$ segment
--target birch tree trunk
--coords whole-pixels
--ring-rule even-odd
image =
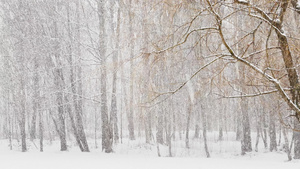
[[[55,57],[56,67],[54,73],[54,78],[56,89],[58,90],[56,96],[57,107],[58,115],[58,119],[57,128],[58,130],[57,131],[59,135],[61,147],[60,151],[67,151],[66,131],[65,119],[65,115],[64,110],[65,110],[64,103],[64,96],[63,92],[64,84],[64,76],[62,70],[62,68],[60,52],[61,51],[59,42],[56,42],[55,50],[56,48]],[[58,39],[59,38],[58,33],[58,28],[56,20],[54,23],[54,37]]]
[[[131,140],[135,140],[134,125],[134,121],[133,123],[134,117],[133,103],[134,86],[133,88],[134,83],[133,81],[134,71],[133,66],[134,44],[134,40],[132,40],[130,44],[130,55],[129,53],[130,59],[130,81],[129,100],[129,110],[127,113],[128,123],[129,139]],[[132,38],[134,37],[133,26],[134,22],[133,17],[134,16],[132,10],[132,0],[129,0],[129,14],[128,12],[129,18],[129,30],[130,38]]]
[[[100,95],[101,103],[101,117],[102,125],[101,123],[102,133],[102,150],[103,150],[107,153],[111,153],[112,151],[112,143],[111,126],[110,126],[108,113],[107,106],[107,93],[106,85],[107,81],[106,58],[106,48],[105,44],[106,36],[105,23],[106,25],[105,18],[105,2],[107,2],[103,0],[99,0],[98,3],[98,9],[99,29],[100,32],[99,37],[99,46],[101,61],[101,89],[100,88],[101,96]]]
[[[114,70],[113,71],[112,84],[112,88],[111,107],[110,120],[112,124],[110,125],[112,126],[113,138],[114,142],[117,143],[119,142],[118,125],[117,126],[118,122],[117,101],[117,92],[116,94],[117,88],[116,89],[117,81],[117,77],[118,59],[119,49],[120,29],[120,5],[118,1],[112,0],[110,2],[110,16],[111,22],[110,26],[112,31],[112,35],[113,39],[118,39],[114,42],[112,42],[113,44],[113,55],[112,57]],[[116,2],[118,6],[117,13],[117,22],[116,29],[115,31],[114,16],[114,6]]]

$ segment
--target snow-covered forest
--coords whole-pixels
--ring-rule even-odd
[[[90,168],[101,165],[101,159],[106,159],[107,168],[126,168],[126,163],[135,163],[131,168],[165,168],[175,168],[208,166],[214,164],[214,168],[232,167],[231,163],[250,168],[272,164],[280,168],[286,167],[295,168],[299,166],[300,152],[300,81],[298,73],[299,69],[300,41],[300,1],[296,0],[94,0],[0,0],[0,157],[6,161],[15,158],[23,162],[19,167],[29,161],[49,164],[48,168],[58,168],[48,161],[52,159],[63,163],[62,157],[74,164],[59,167],[76,168]],[[153,157],[146,163],[144,157]],[[89,167],[83,165],[88,158]],[[177,157],[188,157],[186,160]],[[177,161],[180,165],[173,165]]]

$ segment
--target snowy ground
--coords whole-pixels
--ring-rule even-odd
[[[161,154],[164,157],[157,157],[157,150],[155,145],[151,145],[145,144],[143,139],[134,141],[124,140],[122,144],[114,147],[115,153],[107,154],[101,152],[101,148],[95,149],[94,142],[90,141],[91,153],[80,153],[75,144],[71,144],[68,152],[60,152],[58,142],[54,142],[51,146],[47,141],[43,153],[38,152],[38,149],[28,140],[29,151],[25,153],[20,152],[17,143],[14,143],[14,149],[9,151],[8,140],[0,140],[0,150],[1,168],[6,169],[81,169],[97,169],[101,168],[106,169],[233,169],[237,168],[248,169],[259,169],[265,168],[280,169],[284,168],[293,169],[300,169],[300,160],[294,160],[288,163],[286,154],[280,151],[276,152],[270,152],[260,146],[259,151],[250,153],[244,156],[240,156],[240,144],[227,135],[222,142],[216,140],[214,134],[210,134],[209,143],[212,158],[206,159],[201,140],[191,140],[191,149],[184,148],[184,140],[173,142],[174,149],[173,153],[175,157],[167,157],[167,146],[160,146]]]
[[[281,169],[285,168],[292,169],[300,169],[300,164],[298,161],[284,162],[280,159],[278,155],[273,155],[242,158],[228,159],[210,158],[212,159],[200,158],[175,158],[161,157],[163,158],[155,157],[134,156],[126,155],[109,154],[97,153],[63,153],[59,152],[31,153],[21,153],[17,152],[3,153],[0,154],[2,168],[9,169],[19,169],[23,168],[34,169],[99,169],[97,168],[112,169],[186,169],[225,169],[243,168],[244,169],[257,169],[264,168]]]

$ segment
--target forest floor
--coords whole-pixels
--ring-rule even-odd
[[[210,134],[208,147],[209,146],[211,158],[206,158],[201,139],[191,139],[189,149],[184,148],[185,144],[184,140],[173,142],[173,157],[168,157],[168,146],[160,146],[161,157],[158,157],[156,145],[145,144],[143,139],[138,139],[134,141],[130,141],[126,139],[123,140],[122,144],[114,145],[114,153],[108,154],[102,152],[101,147],[96,149],[94,140],[89,140],[91,153],[81,153],[75,143],[69,144],[69,150],[66,152],[59,152],[59,142],[53,142],[45,141],[45,145],[44,152],[39,152],[38,147],[38,139],[34,143],[28,140],[28,152],[22,153],[19,145],[15,140],[13,150],[9,150],[8,140],[0,140],[0,156],[2,169],[90,169],[102,168],[107,169],[193,169],[255,169],[267,169],[265,168],[280,169],[286,168],[291,169],[300,169],[300,160],[293,160],[288,163],[286,154],[280,150],[276,152],[270,152],[262,147],[261,142],[257,153],[256,151],[244,155],[240,155],[240,143],[227,135],[226,134],[223,141],[217,141],[213,134]],[[99,145],[102,141],[98,140]]]

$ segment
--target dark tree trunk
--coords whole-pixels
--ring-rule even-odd
[[[241,140],[242,136],[242,124],[241,111],[236,111],[236,139],[237,141]]]
[[[289,142],[288,137],[286,131],[287,130],[283,127],[282,131],[285,143],[284,146],[284,150],[286,151],[288,158],[289,161],[293,160],[292,159],[291,152],[289,146]]]
[[[84,149],[82,143],[81,143],[77,128],[75,121],[75,119],[70,105],[66,105],[65,107],[66,109],[66,113],[67,111],[70,118],[70,121],[73,133],[76,140],[77,144],[82,152],[84,151]],[[65,102],[68,103],[70,102],[67,95],[65,95]]]
[[[30,140],[32,140],[36,139],[36,120],[37,108],[35,106],[37,105],[34,105],[32,117],[31,121],[30,132]]]
[[[222,110],[224,109],[220,108],[219,115],[219,136],[218,140],[221,141],[223,140],[223,113],[226,112]],[[224,106],[222,102],[221,101],[221,106]]]
[[[242,98],[241,105],[242,103],[242,132],[243,136],[241,141],[242,147],[242,154],[245,154],[246,152],[250,152],[252,151],[251,134],[250,125],[250,121],[248,111],[248,105],[247,101]]]
[[[54,56],[56,61],[52,60],[53,63],[57,63],[56,64],[52,64],[56,66],[54,72],[54,81],[56,89],[57,89],[56,96],[57,107],[58,117],[56,124],[57,128],[57,131],[59,135],[61,148],[60,150],[63,151],[67,151],[66,131],[64,107],[64,99],[63,95],[64,83],[64,77],[62,68],[61,57],[61,47],[60,42],[57,41],[54,48],[56,49]],[[57,25],[57,24],[56,20],[53,25],[54,27],[54,38],[59,38],[59,29]]]
[[[164,143],[163,134],[163,127],[164,125],[163,120],[164,116],[162,115],[165,114],[161,111],[158,111],[157,120],[158,120],[157,123],[157,128],[156,139],[158,143],[162,144]]]
[[[256,119],[256,133],[257,131],[256,140],[255,147],[255,151],[258,152],[258,147],[261,131],[261,120],[259,116],[259,110],[257,111],[255,111]]]
[[[271,111],[269,114],[269,128],[270,144],[270,151],[277,151],[276,133],[275,122],[275,118],[273,113]]]
[[[26,74],[22,74],[20,78],[20,86],[19,90],[20,90],[19,96],[17,96],[16,94],[15,99],[21,99],[19,100],[20,104],[20,108],[18,118],[20,130],[21,137],[22,151],[22,152],[26,152],[27,151],[26,138],[26,131],[25,127],[26,123],[26,96],[25,79],[24,75]],[[21,71],[25,71],[25,68],[23,64],[24,58],[23,54],[24,52],[23,45],[22,42],[20,46],[21,48],[21,55],[19,59],[20,59],[19,61],[21,62],[20,69]]]
[[[189,134],[190,122],[192,110],[192,105],[193,107],[191,99],[189,99],[189,103],[187,111],[187,117],[186,130],[186,134],[185,132],[186,136],[185,141],[186,148],[190,148],[189,141]]]
[[[26,142],[26,138],[25,123],[26,125],[25,116],[25,101],[22,101],[22,109],[20,113],[20,117],[19,121],[21,136],[22,148],[22,152],[26,152],[27,150]]]
[[[39,84],[39,80],[38,69],[39,65],[38,61],[38,57],[37,55],[34,61],[34,80],[33,78],[34,84],[33,83],[34,89],[34,95],[33,108],[33,112],[31,121],[30,134],[30,139],[32,140],[36,139],[36,117],[38,114],[39,103],[40,99]]]
[[[145,119],[144,122],[145,131],[146,143],[150,143],[152,139],[152,133],[151,124],[151,120],[152,116],[151,118],[151,113],[146,110],[144,112]]]
[[[194,138],[199,138],[200,134],[200,124],[199,126],[200,120],[200,112],[198,111],[194,112],[196,113],[195,128],[195,131]]]
[[[172,157],[172,126],[171,128],[172,124],[172,116],[170,111],[169,110],[166,116],[167,116],[167,126],[166,139],[168,146],[169,153],[169,157]]]
[[[300,159],[300,132],[298,131],[293,131],[294,147],[294,159]],[[294,128],[299,130],[300,128],[300,124],[298,120],[296,118],[294,121]]]
[[[266,114],[264,111],[261,113],[262,126],[263,130],[262,128],[261,134],[263,141],[265,149],[266,148],[268,147],[267,140],[267,129],[268,127],[266,121],[266,116],[265,118]]]
[[[62,99],[61,92],[58,97],[59,98],[58,109],[58,115],[59,119],[58,117],[59,124],[58,128],[59,130],[59,134],[61,149],[59,150],[63,151],[67,151],[67,148],[66,133],[65,121],[64,114],[64,109],[62,105],[63,104]]]
[[[43,116],[43,115],[42,111],[39,111],[38,116],[39,114],[39,131],[40,145],[40,152],[43,152],[43,146],[44,132]]]
[[[204,111],[202,104],[201,106],[201,110],[202,108],[201,112],[202,118],[201,116],[202,120],[203,130],[203,134],[204,146],[207,158],[210,158],[210,155],[207,144],[207,119],[205,109]]]
[[[175,138],[176,132],[176,123],[177,125],[176,120],[176,114],[174,110],[173,113],[173,130],[172,128],[173,132],[172,136],[174,141],[175,141],[176,137]],[[200,116],[200,115],[199,114],[199,116]],[[151,122],[150,123],[151,125]],[[151,127],[150,128],[151,130]]]
[[[61,68],[56,68],[55,73],[55,82],[58,90],[56,95],[56,99],[58,107],[58,132],[60,140],[61,146],[61,151],[65,151],[67,150],[66,133],[65,120],[64,113],[63,96],[63,81],[64,81],[62,72]],[[57,55],[56,57],[57,61],[59,58]]]

